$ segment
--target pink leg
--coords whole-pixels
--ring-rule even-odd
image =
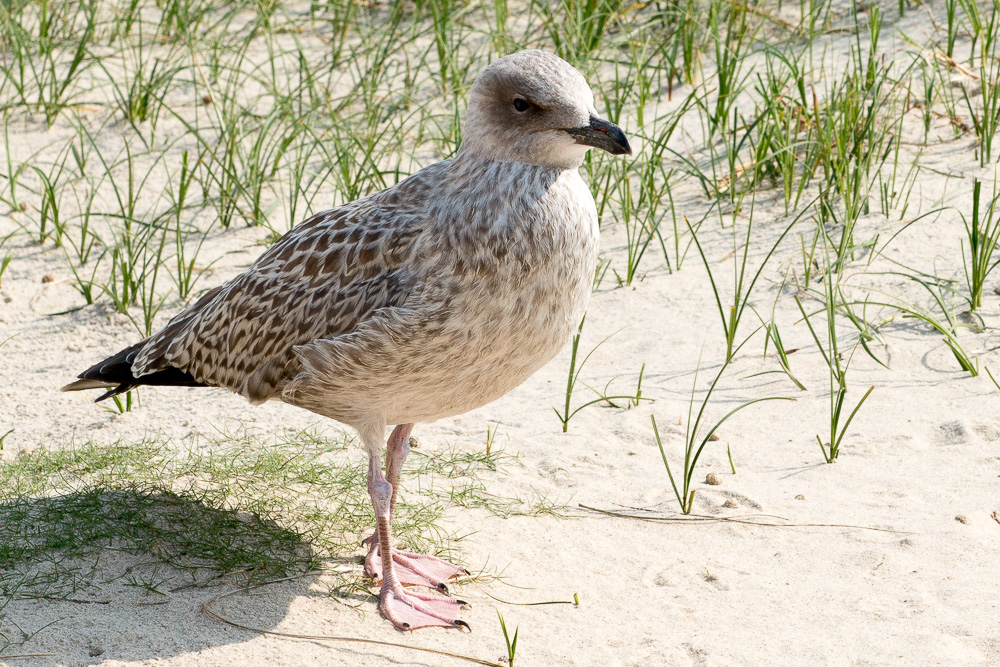
[[[401,630],[412,630],[429,626],[450,627],[469,627],[466,623],[455,617],[465,602],[407,592],[397,578],[393,558],[390,513],[390,507],[393,488],[383,476],[378,458],[373,453],[370,457],[368,476],[368,487],[376,517],[378,538],[381,549],[382,570],[384,574],[380,595],[379,607],[384,616]]]
[[[437,557],[393,549],[392,556],[400,583],[405,586],[425,586],[449,593],[445,582],[463,575],[468,575],[467,571]],[[402,466],[409,452],[409,436],[414,424],[401,424],[394,429],[387,443],[386,466],[386,478],[392,489],[389,507],[390,523],[394,514]],[[365,572],[370,578],[381,580],[383,572],[380,543],[377,532],[364,541],[371,547],[365,562]]]

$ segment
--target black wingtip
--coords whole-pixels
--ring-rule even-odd
[[[148,342],[144,340],[96,364],[79,375],[80,381],[67,385],[63,390],[93,389],[102,388],[107,390],[94,402],[100,402],[131,390],[141,385],[178,386],[207,386],[196,381],[192,375],[178,368],[170,366],[137,378],[132,371],[132,365],[139,351]]]

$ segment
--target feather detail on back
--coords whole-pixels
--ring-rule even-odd
[[[411,298],[416,280],[410,262],[414,244],[426,218],[426,182],[447,165],[442,162],[376,195],[317,214],[294,228],[261,256],[247,272],[202,296],[194,305],[179,314],[147,341],[135,358],[133,370],[137,378],[170,367],[182,369],[203,384],[227,387],[257,404],[273,398],[283,384],[296,375],[300,366],[292,348],[323,338],[333,338],[351,332],[380,308],[399,306]]]

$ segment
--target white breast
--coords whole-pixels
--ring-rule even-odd
[[[452,300],[447,332],[441,338],[448,341],[448,355],[435,355],[435,368],[421,368],[420,379],[413,377],[413,391],[395,401],[386,422],[428,421],[478,408],[515,388],[551,359],[570,338],[587,308],[597,261],[598,241],[597,213],[592,196],[576,170],[564,172],[532,211],[516,216],[497,215],[496,225],[505,225],[509,252],[494,268],[470,282],[457,277],[463,284]],[[438,390],[431,399],[421,387],[429,384]]]

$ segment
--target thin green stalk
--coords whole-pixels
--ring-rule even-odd
[[[971,221],[962,216],[969,248],[968,259],[963,251],[962,259],[969,293],[970,308],[974,311],[982,306],[982,295],[987,278],[1000,261],[993,262],[993,256],[1000,237],[1000,216],[995,215],[998,196],[994,191],[994,196],[985,207],[981,207],[981,182],[975,178],[973,185],[973,203]]]
[[[729,365],[730,359],[726,360],[711,383],[696,415],[692,419],[695,393],[700,365],[699,357],[699,366],[696,371],[690,399],[685,437],[683,466],[680,487],[674,476],[664,449],[663,443],[655,421],[655,416],[650,415],[656,441],[672,487],[683,514],[688,514],[692,511],[695,493],[691,487],[695,467],[702,452],[714,433],[731,417],[745,408],[757,403],[773,400],[782,400],[795,401],[788,397],[765,397],[747,401],[730,410],[701,436],[701,424],[712,394],[723,374]],[[751,339],[752,334],[736,348],[736,352]]]

